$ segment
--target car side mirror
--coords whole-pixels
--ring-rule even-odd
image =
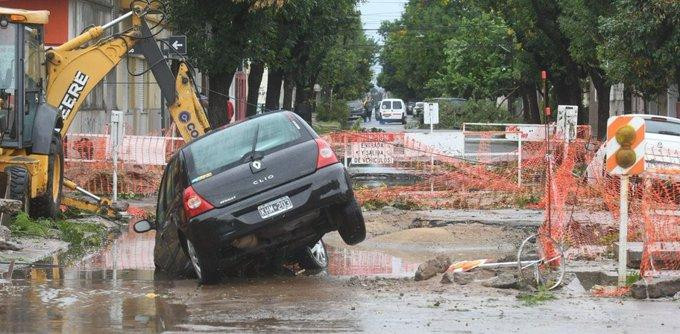
[[[145,233],[155,229],[155,224],[147,220],[140,220],[133,225],[133,228],[136,233]]]

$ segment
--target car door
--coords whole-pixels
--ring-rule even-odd
[[[181,195],[183,191],[180,172],[181,154],[177,154],[167,165],[164,174],[159,191],[157,207],[156,226],[156,245],[154,253],[154,260],[156,267],[164,273],[173,277],[184,274],[190,267],[190,263],[182,249],[183,248],[182,241],[179,237],[178,225],[183,214]]]

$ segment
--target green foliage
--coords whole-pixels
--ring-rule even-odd
[[[627,286],[631,286],[635,283],[641,279],[639,272],[635,272],[631,274],[628,274],[626,277],[626,281],[625,285]]]
[[[372,200],[365,201],[362,205],[363,208],[370,211],[375,210],[377,210],[389,205],[390,204],[386,202],[381,200],[375,199],[370,199]]]
[[[547,289],[547,287],[541,284],[536,292],[532,293],[524,293],[517,296],[518,299],[523,302],[525,306],[534,306],[553,300],[557,299],[555,295]]]
[[[647,97],[660,93],[665,92],[668,86],[680,82],[680,14],[680,1],[656,0],[643,1],[631,0],[619,0],[615,2],[613,14],[606,17],[600,17],[600,31],[603,36],[602,42],[597,48],[600,58],[604,64],[608,76],[615,82],[621,82],[632,87]]]
[[[32,219],[24,212],[20,212],[14,219],[9,227],[13,235],[19,236],[48,237],[57,236],[70,244],[74,247],[89,246],[96,246],[102,244],[106,236],[107,231],[105,227],[98,224],[86,223],[76,223],[65,221],[54,221],[47,219]]]
[[[333,102],[325,101],[321,101],[321,102],[317,109],[317,120],[326,122],[330,121],[334,121],[339,123],[342,129],[348,129],[350,111],[346,101],[342,100],[334,100]]]
[[[439,123],[435,128],[442,129],[449,129],[460,128],[464,122],[492,122],[496,123],[513,122],[517,120],[506,110],[497,108],[495,102],[487,100],[470,100],[462,104],[457,104],[444,101],[439,103]]]
[[[9,227],[9,228],[13,235],[20,236],[26,236],[45,237],[49,235],[50,230],[53,226],[52,221],[43,219],[38,220],[34,220],[29,217],[27,213],[21,211],[14,219]]]
[[[457,96],[470,97],[474,99],[485,98],[493,98],[510,93],[515,89],[516,83],[520,78],[519,67],[514,65],[513,56],[519,51],[514,49],[516,44],[513,32],[505,23],[503,19],[494,14],[479,12],[474,12],[469,15],[462,17],[459,28],[453,32],[445,47],[445,59],[444,68],[439,72],[437,77],[430,80],[428,85],[432,91],[437,92],[439,96]]]
[[[522,193],[524,194],[520,194],[515,197],[515,204],[520,208],[524,208],[528,205],[533,204],[537,204],[540,202],[541,198],[538,196],[534,194],[526,193]]]

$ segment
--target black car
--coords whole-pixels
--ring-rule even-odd
[[[360,101],[352,101],[347,103],[347,105],[350,111],[349,115],[349,119],[352,120],[353,119],[364,118],[365,112],[363,103]]]
[[[156,228],[156,240],[154,258],[157,270],[170,275],[178,274],[192,265],[196,275],[202,283],[213,282],[226,273],[238,270],[249,263],[294,258],[302,267],[325,268],[325,249],[320,241],[323,234],[336,230],[347,244],[357,244],[365,239],[365,226],[360,207],[354,197],[348,173],[326,141],[320,138],[310,126],[296,114],[289,112],[275,112],[256,116],[211,132],[185,146],[173,155],[166,168],[159,190],[156,222],[142,221],[135,224],[135,231],[142,233]]]

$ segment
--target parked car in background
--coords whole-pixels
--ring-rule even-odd
[[[355,101],[351,101],[347,103],[348,107],[350,111],[349,115],[349,119],[354,119],[363,118],[365,113],[364,106],[362,102],[362,101],[357,100]]]
[[[407,105],[406,111],[408,115],[413,115],[414,113],[415,102],[408,102]]]
[[[399,99],[383,99],[380,104],[380,123],[383,124],[387,122],[401,122],[402,124],[406,124],[406,108],[403,100]]]
[[[424,109],[424,102],[416,102],[414,108],[414,115],[418,116],[419,115],[423,113]]]
[[[327,255],[321,238],[326,233],[337,230],[344,241],[353,245],[365,239],[365,227],[361,209],[354,197],[348,173],[327,142],[320,138],[310,126],[296,114],[287,111],[261,114],[213,131],[188,144],[173,155],[165,170],[158,194],[156,222],[140,221],[134,225],[136,231],[141,233],[153,229],[157,230],[154,260],[157,270],[171,275],[191,267],[200,281],[204,283],[214,282],[225,273],[234,272],[253,263],[270,263],[277,260],[291,259],[299,262],[304,269],[323,269],[327,264]]]

